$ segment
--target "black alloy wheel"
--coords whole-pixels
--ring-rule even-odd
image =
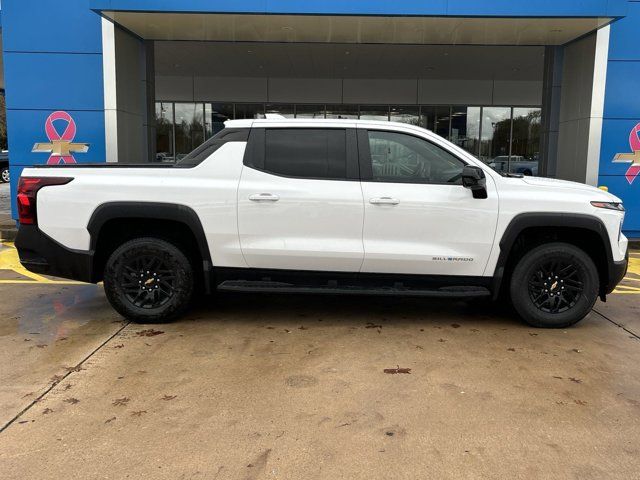
[[[178,317],[189,307],[194,290],[194,273],[192,264],[189,259],[179,247],[167,241],[157,238],[148,237],[127,241],[115,250],[107,261],[104,273],[104,288],[109,301],[116,311],[126,318],[139,323],[161,323],[170,321]]]
[[[594,262],[586,252],[571,244],[556,242],[537,246],[520,258],[513,271],[510,282],[510,294],[513,305],[520,316],[529,324],[536,327],[565,328],[578,322],[590,312],[598,296],[600,282],[598,272]]]
[[[136,307],[149,309],[158,308],[170,301],[174,294],[174,283],[177,273],[165,260],[160,254],[152,254],[138,257],[130,257],[126,259],[119,271],[118,281],[126,298]]]
[[[543,312],[552,313],[558,313],[566,311],[574,307],[583,291],[584,285],[578,266],[571,261],[561,260],[543,261],[530,279],[528,286],[530,298],[536,307]]]

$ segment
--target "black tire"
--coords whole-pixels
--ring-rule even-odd
[[[164,240],[149,237],[128,241],[115,250],[106,263],[104,274],[104,287],[107,298],[114,309],[124,317],[138,323],[165,323],[175,319],[185,312],[190,305],[194,289],[194,273],[192,265],[188,258],[178,247]]]
[[[521,258],[513,272],[510,284],[510,294],[514,308],[526,323],[534,327],[549,328],[565,328],[574,324],[583,319],[591,310],[597,298],[599,289],[599,278],[597,269],[591,258],[582,250],[572,245],[564,243],[550,243],[536,247]]]
[[[8,167],[3,167],[1,168],[0,169],[0,183],[8,183],[10,180],[10,172]]]

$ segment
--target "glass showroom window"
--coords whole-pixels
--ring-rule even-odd
[[[175,147],[176,161],[184,157],[198,146],[204,142],[204,105],[200,103],[175,103]]]
[[[337,119],[358,119],[358,105],[327,105],[326,110],[326,118]]]
[[[290,104],[267,104],[265,107],[265,114],[277,114],[282,116],[286,118],[295,118],[294,109],[294,105]]]
[[[389,121],[389,106],[382,106],[360,105],[360,119],[369,120],[385,121]]]
[[[206,140],[224,128],[224,122],[234,118],[234,105],[231,103],[220,103],[208,104],[205,104],[205,134]]]
[[[235,104],[235,119],[251,119],[264,118],[264,104]]]
[[[156,103],[155,113],[156,133],[156,161],[165,162],[170,162],[174,161],[174,145],[173,122],[173,103]]]
[[[450,106],[423,106],[420,108],[421,116],[421,126],[430,130],[444,138],[449,138],[450,130]]]
[[[481,134],[479,158],[493,168],[499,171],[505,171],[508,167],[510,132],[511,134],[511,108],[507,107],[484,107],[482,110]]]
[[[391,106],[390,111],[390,121],[410,124],[411,125],[419,126],[420,124],[419,108],[416,106]]]
[[[295,118],[325,118],[325,105],[295,105]]]
[[[478,156],[479,144],[481,109],[480,107],[466,107],[454,106],[451,110],[451,126],[450,141],[472,154]]]
[[[513,108],[511,155],[509,167],[509,172],[536,176],[540,174],[540,144],[541,110],[538,108]]]

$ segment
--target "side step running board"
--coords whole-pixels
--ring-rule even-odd
[[[487,288],[476,286],[451,286],[434,289],[428,289],[406,288],[401,286],[387,287],[367,287],[347,285],[308,286],[279,282],[261,281],[227,280],[218,285],[217,289],[223,291],[250,292],[287,293],[332,294],[380,295],[395,296],[436,297],[453,297],[464,298],[489,296],[490,292]]]

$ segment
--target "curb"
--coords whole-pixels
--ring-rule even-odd
[[[0,240],[5,241],[11,241],[15,240],[17,234],[17,230],[15,227],[11,226],[2,225],[1,227],[0,225]]]

